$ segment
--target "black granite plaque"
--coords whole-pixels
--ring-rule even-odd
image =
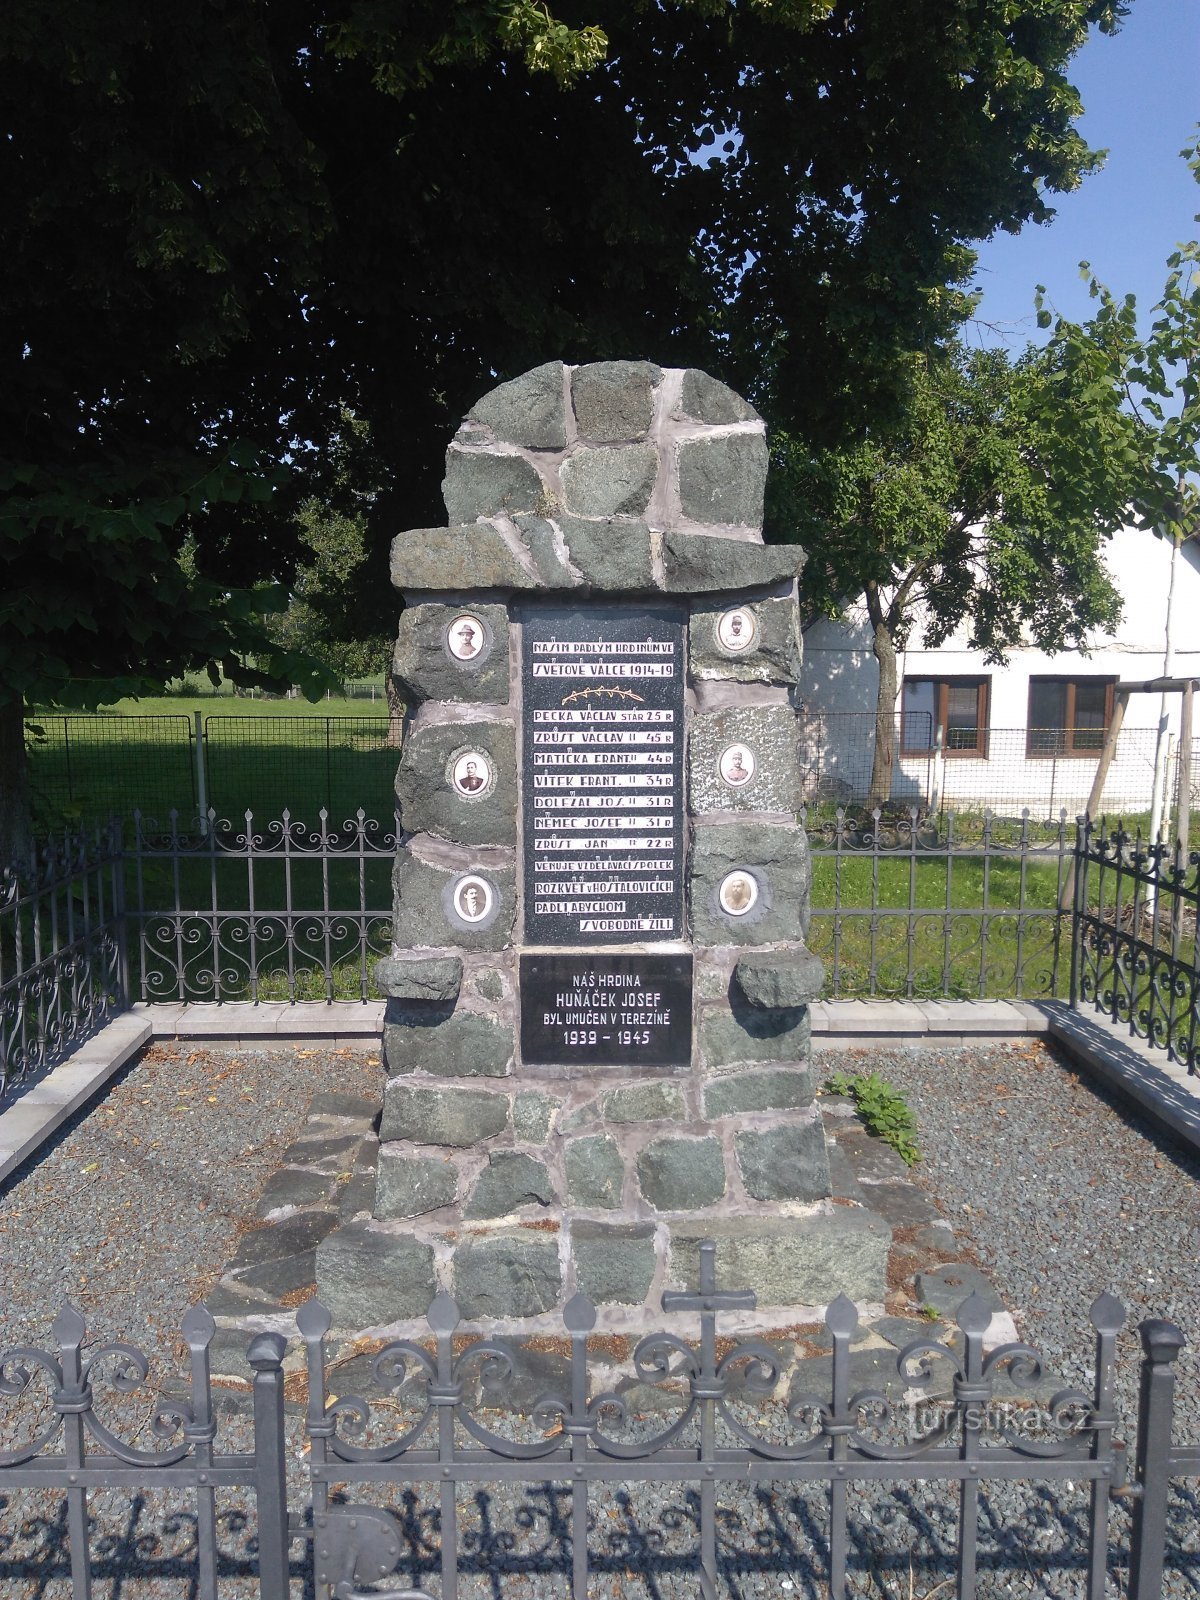
[[[526,1065],[689,1065],[691,1057],[692,956],[688,954],[595,954],[583,953],[520,956],[521,1052]]]
[[[525,943],[532,945],[585,945],[636,944],[683,938],[683,865],[684,627],[680,611],[670,606],[532,608],[523,616],[523,818]]]

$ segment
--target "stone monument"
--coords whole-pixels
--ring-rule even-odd
[[[793,698],[802,649],[796,596],[803,551],[762,544],[761,523],[767,452],[762,419],[735,392],[701,372],[614,361],[571,368],[552,361],[490,391],[472,409],[448,449],[444,494],[449,525],[400,533],[392,546],[391,579],[405,597],[393,667],[410,703],[396,785],[404,832],[395,866],[394,952],[376,970],[388,1003],[383,1047],[387,1074],[373,1215],[343,1224],[317,1250],[317,1287],[341,1327],[388,1325],[420,1316],[438,1286],[451,1290],[465,1318],[528,1327],[578,1288],[622,1325],[634,1327],[667,1286],[695,1282],[700,1240],[716,1239],[721,1279],[755,1289],[761,1307],[820,1306],[842,1289],[859,1301],[881,1301],[890,1231],[868,1211],[830,1204],[830,1167],[809,1064],[809,1008],[823,975],[806,944],[810,874],[805,834],[796,819],[800,786]]]

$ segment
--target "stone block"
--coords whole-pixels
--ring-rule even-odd
[[[650,531],[644,523],[587,522],[560,514],[556,519],[568,547],[571,562],[587,584],[607,592],[642,591],[654,588]]]
[[[979,1293],[992,1313],[1004,1310],[1002,1302],[988,1279],[977,1269],[969,1264],[955,1262],[917,1273],[915,1283],[915,1293],[919,1305],[929,1305],[943,1317],[954,1321],[963,1302],[975,1293]]]
[[[582,581],[571,569],[567,562],[567,550],[559,532],[553,524],[540,517],[522,513],[514,518],[523,542],[533,559],[543,586],[552,589],[577,588]]]
[[[655,386],[662,380],[662,368],[646,361],[609,361],[582,366],[571,374],[572,403],[580,436],[594,442],[613,443],[640,440],[649,432],[653,414]]]
[[[802,1223],[786,1218],[715,1218],[671,1225],[671,1282],[693,1287],[698,1281],[700,1243],[709,1238],[715,1242],[718,1283],[723,1287],[753,1289],[761,1305],[822,1306],[844,1292],[854,1301],[882,1302],[887,1291],[886,1268],[892,1230],[872,1213],[839,1207],[826,1214],[806,1217]]]
[[[807,839],[803,829],[792,823],[740,822],[699,822],[693,828],[689,862],[692,935],[697,945],[762,944],[785,942],[803,943],[805,930],[802,908],[807,904],[811,879]],[[722,909],[718,895],[722,882],[734,869],[748,870],[755,880],[758,896],[749,912],[737,916]]]
[[[580,450],[563,462],[560,473],[566,510],[572,515],[601,518],[619,515],[640,516],[644,513],[654,489],[658,468],[658,451],[650,444],[631,444]]]
[[[493,1218],[507,1215],[525,1206],[551,1204],[555,1197],[549,1173],[544,1163],[522,1152],[510,1151],[494,1151],[489,1154],[488,1164],[479,1177],[464,1209],[464,1218],[471,1219]]]
[[[809,1055],[811,1034],[807,1009],[802,1007],[768,1011],[748,1005],[735,996],[729,1007],[707,1005],[700,1011],[698,1033],[701,1056],[706,1066],[712,1069],[728,1066],[739,1066],[758,1061],[801,1062]]]
[[[751,1198],[764,1201],[794,1200],[812,1202],[826,1197],[832,1192],[823,1126],[818,1118],[810,1121],[785,1123],[773,1128],[738,1132],[735,1136],[735,1149],[744,1187]]]
[[[231,1272],[299,1255],[314,1248],[336,1224],[336,1214],[329,1210],[305,1210],[267,1225],[253,1229],[243,1234],[229,1266]]]
[[[664,1137],[651,1141],[638,1156],[637,1172],[643,1198],[659,1211],[687,1211],[715,1204],[725,1194],[726,1182],[723,1151],[719,1140],[715,1138]]]
[[[338,1192],[338,1209],[339,1221],[344,1224],[360,1216],[369,1216],[375,1214],[376,1194],[376,1171],[374,1167],[367,1170],[356,1170]]]
[[[331,1203],[336,1179],[334,1174],[293,1167],[282,1167],[270,1178],[260,1198],[258,1212],[260,1216],[266,1217],[272,1212],[288,1208],[296,1208]]]
[[[528,589],[537,587],[537,581],[499,531],[488,525],[455,525],[451,527],[415,529],[399,534],[391,543],[390,574],[392,585],[404,591],[472,591],[480,589]]]
[[[411,730],[405,738],[396,777],[395,790],[405,830],[411,833],[427,832],[464,845],[515,845],[517,800],[515,729],[513,724],[481,721],[430,725]],[[483,784],[476,793],[460,793],[451,779],[458,762],[481,756],[470,782]]]
[[[580,1220],[571,1225],[571,1251],[575,1264],[577,1288],[594,1302],[636,1305],[644,1302],[653,1281],[656,1266],[655,1227],[652,1223],[610,1224]]]
[[[482,450],[465,451],[451,446],[446,455],[446,472],[442,489],[449,524],[471,524],[479,518],[534,511],[542,501],[546,487],[537,469],[521,456]]]
[[[668,529],[663,535],[664,590],[671,593],[706,593],[756,588],[794,579],[803,568],[807,556],[799,546],[767,546],[732,537],[704,536]]]
[[[802,647],[798,607],[794,597],[742,602],[753,614],[756,633],[753,647],[741,652],[730,651],[721,644],[716,631],[719,619],[734,603],[730,598],[717,602],[698,602],[692,606],[688,642],[690,671],[693,679],[790,686],[798,680],[801,671]]]
[[[399,852],[393,872],[394,903],[399,907],[398,922],[407,945],[412,948],[457,946],[464,949],[496,951],[506,948],[510,942],[516,904],[515,873],[511,867],[487,867],[477,871],[491,885],[495,898],[493,911],[485,920],[470,925],[454,915],[452,897],[455,883],[467,870],[453,870],[424,861],[409,850]]]
[[[563,364],[557,360],[532,369],[519,377],[499,385],[487,393],[471,408],[470,417],[488,427],[496,440],[537,450],[562,450],[566,445]]]
[[[317,1293],[330,1312],[336,1326],[355,1330],[424,1315],[436,1292],[432,1248],[406,1232],[391,1232],[364,1222],[352,1222],[328,1235],[317,1248],[316,1275]]]
[[[773,1070],[738,1074],[712,1080],[705,1085],[703,1092],[704,1115],[710,1119],[726,1116],[773,1110],[803,1109],[812,1104],[814,1096],[814,1084],[811,1070],[807,1068],[781,1068]]]
[[[714,426],[762,420],[756,410],[732,389],[698,369],[688,369],[683,373],[679,414],[683,418]]]
[[[684,517],[700,523],[762,527],[763,499],[768,461],[768,452],[764,434],[756,432],[712,436],[682,441],[678,450],[680,503]]]
[[[689,735],[689,804],[693,813],[748,810],[795,813],[802,801],[795,712],[788,706],[744,706],[694,714],[691,719]],[[740,756],[740,771],[752,774],[745,782],[729,783],[721,774],[726,751]]]
[[[448,1085],[431,1088],[415,1086],[395,1078],[386,1086],[380,1132],[381,1140],[407,1140],[417,1143],[464,1148],[506,1131],[509,1124],[509,1101],[506,1095]]]
[[[565,1160],[568,1200],[571,1205],[589,1209],[615,1209],[621,1205],[624,1176],[623,1162],[615,1141],[607,1135],[596,1135],[567,1142],[565,1150]]]
[[[493,969],[488,969],[475,975],[474,982],[475,991],[481,997],[496,1003],[504,997],[504,982],[500,973]]]
[[[789,950],[751,953],[739,958],[734,969],[735,987],[752,1007],[775,1009],[805,1006],[819,997],[825,978],[824,966],[819,957],[804,947]]]
[[[414,704],[430,701],[506,704],[510,697],[507,607],[497,604],[472,603],[467,607],[419,601],[409,604],[401,615],[391,668],[404,696]],[[479,621],[482,638],[479,651],[470,661],[459,661],[450,651],[447,642],[449,628],[466,610]],[[467,532],[489,533],[494,531],[480,529]]]
[[[420,1071],[439,1076],[472,1076],[503,1077],[509,1072],[515,1048],[512,1024],[492,1016],[440,1006],[417,1006],[391,1002],[383,1033],[383,1046],[386,1069],[392,1076]]]
[[[683,1091],[676,1082],[652,1081],[630,1085],[606,1093],[601,1099],[601,1114],[610,1123],[619,1124],[664,1120],[681,1121],[686,1115]]]
[[[561,1103],[557,1098],[535,1091],[525,1091],[514,1095],[512,1114],[514,1136],[519,1140],[538,1145],[544,1144],[549,1135],[554,1116]]]
[[[376,962],[373,969],[375,983],[382,993],[392,999],[428,1002],[454,1002],[459,996],[464,965],[458,956],[422,957],[385,958]]]
[[[511,1235],[485,1235],[468,1238],[457,1247],[453,1264],[454,1294],[463,1318],[527,1318],[558,1307],[562,1289],[558,1238],[539,1233],[525,1232]]]
[[[452,1161],[433,1157],[414,1155],[392,1146],[384,1145],[380,1151],[376,1185],[376,1215],[383,1219],[396,1219],[417,1216],[453,1204],[457,1195],[458,1171]]]

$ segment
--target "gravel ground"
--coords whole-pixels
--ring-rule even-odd
[[[151,1050],[0,1193],[0,1346],[49,1343],[49,1325],[65,1294],[85,1311],[97,1337],[130,1339],[178,1371],[178,1319],[218,1275],[283,1149],[298,1131],[313,1091],[374,1089],[382,1078],[378,1062],[361,1052],[212,1052],[183,1048]],[[967,1050],[827,1055],[817,1065],[879,1071],[910,1096],[926,1158],[916,1172],[1013,1309],[1022,1332],[1066,1378],[1087,1381],[1091,1343],[1086,1305],[1109,1287],[1139,1316],[1169,1315],[1200,1343],[1200,1223],[1196,1167],[1079,1080],[1040,1044]],[[463,1600],[540,1600],[570,1592],[566,1495],[556,1489],[501,1487],[460,1492]],[[685,1487],[600,1485],[592,1492],[594,1595],[641,1595],[660,1600],[695,1596],[696,1499]],[[1023,1485],[990,1485],[983,1491],[980,1596],[1079,1595],[1086,1497],[1081,1486],[1052,1493]],[[937,1487],[914,1486],[889,1493],[852,1489],[851,1590],[881,1600],[916,1600],[953,1587],[954,1501]],[[721,1595],[821,1597],[824,1498],[782,1488],[720,1489]],[[157,1493],[131,1498],[106,1491],[91,1495],[97,1600],[155,1600],[193,1595],[193,1526],[187,1501]],[[0,1596],[14,1600],[71,1596],[60,1495],[0,1491]],[[229,1490],[220,1496],[221,1596],[255,1596],[252,1499]],[[436,1516],[428,1499],[407,1494],[390,1502],[403,1512],[406,1559],[398,1580],[438,1590]],[[1167,1590],[1192,1600],[1200,1590],[1200,1503],[1191,1484],[1177,1490]],[[1189,1351],[1181,1362],[1178,1440],[1200,1441],[1200,1361]],[[134,1436],[153,1410],[144,1391],[126,1399],[108,1389],[102,1410]],[[1136,1380],[1138,1341],[1131,1330],[1121,1340],[1120,1402],[1127,1418]],[[304,1504],[303,1442],[290,1421],[288,1455],[294,1505]],[[249,1448],[246,1417],[223,1414],[218,1449]],[[0,1449],[16,1441],[4,1396],[0,1394]],[[293,1595],[312,1594],[297,1544]],[[1119,1515],[1114,1530],[1118,1565],[1125,1529]]]

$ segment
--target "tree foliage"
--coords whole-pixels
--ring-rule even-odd
[[[914,363],[910,406],[902,424],[851,446],[818,452],[785,438],[776,441],[777,468],[772,511],[811,552],[805,591],[813,603],[836,615],[855,596],[865,605],[880,673],[870,806],[889,799],[895,758],[896,653],[918,629],[925,647],[936,647],[965,626],[967,645],[997,663],[1016,645],[1033,644],[1047,651],[1086,650],[1094,630],[1116,626],[1121,602],[1103,563],[1104,543],[1125,517],[1135,461],[1134,424],[1109,385],[1082,382],[1057,351],[1030,350],[1014,361],[1001,349],[971,350],[956,341]]]
[[[440,460],[447,432],[484,388],[557,354],[573,361],[635,356],[712,366],[799,437],[839,439],[903,395],[907,351],[929,347],[961,315],[971,240],[1047,215],[1047,195],[1074,186],[1096,161],[1072,126],[1080,105],[1064,71],[1090,26],[1116,27],[1121,0],[633,0],[455,0],[362,0],[266,7],[243,0],[200,0],[183,10],[134,0],[33,0],[0,14],[3,366],[0,381],[1,587],[8,591],[54,539],[70,554],[73,600],[60,627],[53,580],[37,587],[47,607],[22,609],[8,656],[54,656],[45,675],[27,662],[0,683],[0,718],[26,693],[99,697],[204,661],[244,661],[251,642],[249,593],[262,581],[291,582],[299,552],[295,510],[316,492],[346,406],[367,421],[391,475],[367,512],[369,586],[378,586],[386,542],[398,529],[440,519]],[[240,440],[288,471],[271,499],[256,501],[234,467]],[[144,578],[138,604],[124,604],[130,561]]]

